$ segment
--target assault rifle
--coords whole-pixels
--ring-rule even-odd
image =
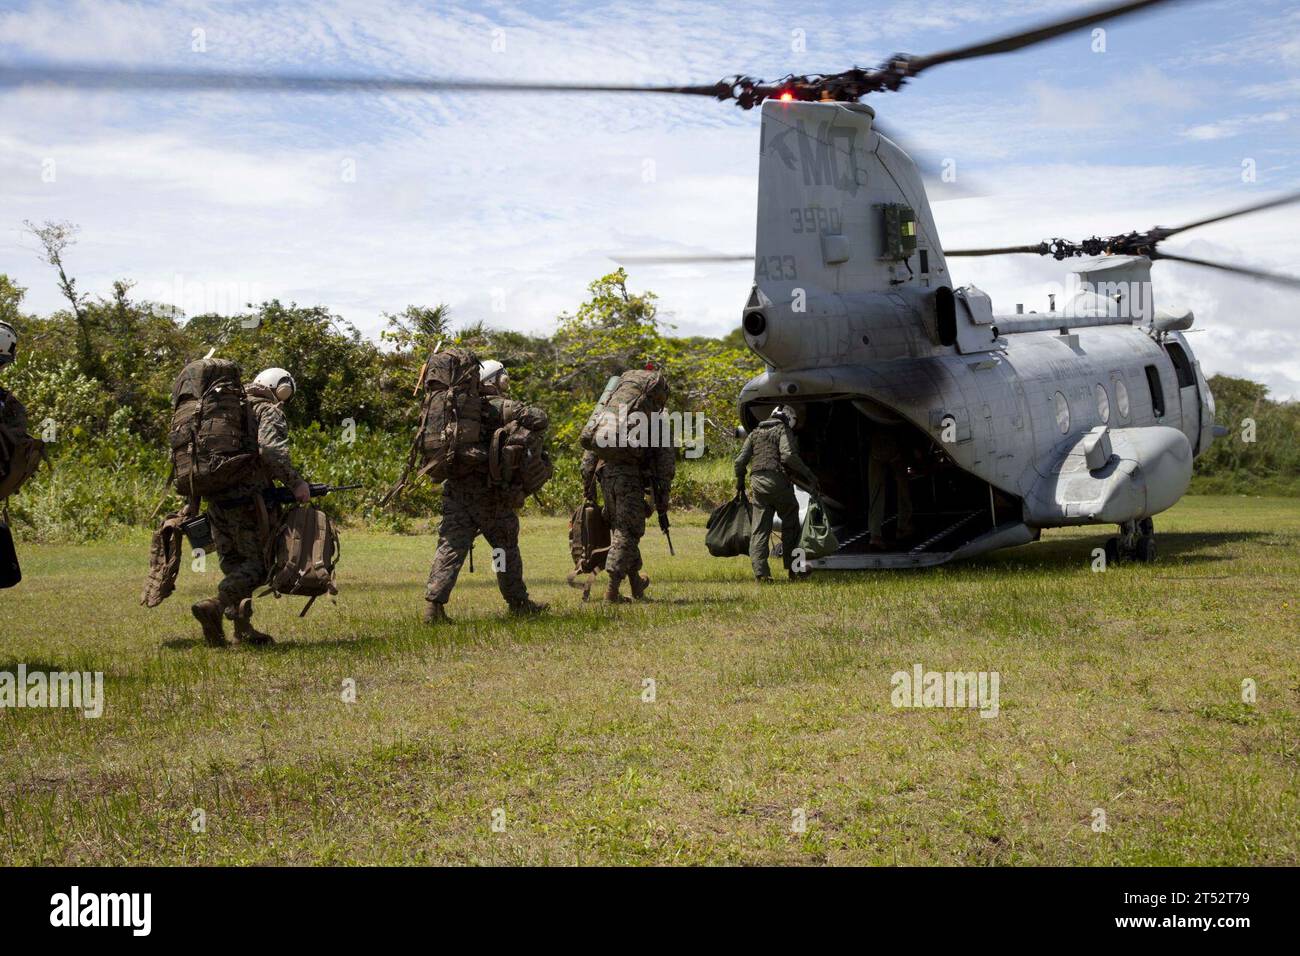
[[[671,537],[668,517],[666,511],[660,511],[658,517],[660,529],[665,536],[670,556],[676,556]]]
[[[283,486],[277,486],[270,488],[264,489],[262,493],[267,504],[293,504],[296,500],[291,489]],[[314,499],[335,492],[355,490],[365,486],[360,483],[336,486],[320,483],[310,483],[310,497]]]
[[[203,512],[187,519],[180,526],[193,548],[208,549],[212,547],[214,542],[207,513]],[[267,505],[279,504],[290,505],[296,501],[290,488],[278,486],[262,490],[263,498]],[[311,498],[317,498],[339,491],[355,490],[364,487],[361,483],[338,486],[333,486],[321,483],[309,483]],[[250,497],[220,500],[216,503],[227,508],[249,503],[254,500]]]

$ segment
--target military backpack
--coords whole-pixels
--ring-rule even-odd
[[[313,505],[300,505],[288,508],[272,536],[267,587],[263,594],[304,596],[310,598],[299,615],[304,617],[318,596],[338,593],[335,577],[335,569],[339,555],[339,536],[327,514]]]
[[[173,411],[170,429],[173,487],[183,496],[191,499],[220,493],[250,478],[259,465],[256,431],[252,424],[238,364],[230,360],[207,358],[188,363],[175,381],[172,396]]]
[[[634,369],[623,372],[607,398],[596,409],[584,427],[580,437],[580,445],[602,460],[612,462],[639,462],[645,459],[648,450],[653,446],[658,424],[651,416],[664,408],[668,393],[668,382],[660,371],[649,369]]]
[[[16,423],[8,424],[0,419],[0,502],[16,492],[37,470],[44,457],[45,445],[41,440],[34,437]],[[8,394],[0,388],[0,405],[6,400]]]
[[[483,400],[483,432],[490,435],[487,450],[488,476],[496,486],[512,489],[516,500],[511,503],[517,507],[522,505],[528,496],[537,492],[554,475],[554,466],[545,446],[545,435],[549,422],[544,413],[521,402],[494,396]]]
[[[419,475],[427,475],[435,482],[466,475],[486,465],[486,452],[482,445],[480,385],[480,362],[470,350],[452,348],[431,354],[425,364],[421,381],[424,397],[417,441],[421,464]]]

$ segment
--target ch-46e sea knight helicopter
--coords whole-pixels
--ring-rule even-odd
[[[741,419],[750,427],[780,403],[800,410],[803,456],[816,473],[841,549],[816,564],[841,568],[930,565],[1036,540],[1043,528],[1091,524],[1117,524],[1121,532],[1106,545],[1111,557],[1154,558],[1153,516],[1172,506],[1188,488],[1194,459],[1215,437],[1214,400],[1183,332],[1193,323],[1189,312],[1156,311],[1151,297],[1150,263],[1163,257],[1300,287],[1298,278],[1160,252],[1158,243],[1177,232],[1299,199],[1299,193],[1179,227],[1073,242],[1056,239],[1038,245],[956,251],[941,246],[918,165],[879,125],[864,95],[897,89],[924,70],[946,63],[1008,52],[1172,0],[1130,0],[1022,32],[928,56],[895,55],[878,68],[785,78],[769,84],[742,75],[704,86],[644,86],[341,76],[120,70],[100,67],[0,68],[0,88],[49,84],[115,90],[440,93],[454,92],[663,93],[703,96],[762,110],[756,249],[752,257],[756,275],[741,321],[746,341],[768,366],[740,394]],[[1077,292],[1046,313],[1000,314],[984,292],[952,282],[949,257],[1014,253],[1076,257]],[[871,448],[887,431],[912,459],[913,535],[887,551],[867,547],[868,471]]]

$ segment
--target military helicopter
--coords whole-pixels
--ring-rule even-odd
[[[754,262],[754,282],[741,317],[745,341],[768,367],[741,390],[738,410],[749,428],[779,404],[794,406],[800,418],[803,456],[817,476],[840,550],[812,563],[827,568],[881,568],[934,565],[1036,540],[1045,528],[1098,523],[1119,526],[1105,547],[1109,559],[1155,560],[1154,516],[1172,506],[1188,490],[1194,458],[1218,435],[1213,397],[1186,337],[1192,314],[1154,309],[1149,268],[1155,259],[1178,261],[1300,287],[1300,279],[1162,252],[1158,244],[1175,233],[1299,200],[1297,193],[1181,226],[1073,242],[1058,238],[1034,245],[946,251],[939,240],[920,167],[877,123],[875,109],[858,101],[868,94],[898,90],[918,73],[942,64],[1013,51],[1095,24],[1135,13],[1171,0],[1130,0],[1035,28],[928,56],[895,55],[877,68],[783,78],[771,84],[741,75],[703,86],[536,84],[494,81],[114,70],[102,68],[0,68],[0,89],[35,83],[119,89],[351,92],[656,93],[706,96],[762,112],[756,244],[753,256],[652,258]],[[998,313],[987,293],[951,280],[948,257],[1038,253],[1077,262],[1073,295],[1044,313]],[[868,533],[871,448],[890,442],[908,462],[901,487],[913,506],[911,533],[874,548]]]

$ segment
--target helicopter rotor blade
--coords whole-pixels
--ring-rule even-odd
[[[900,135],[893,124],[882,122],[877,115],[872,120],[873,129],[895,144],[912,159],[921,175],[926,189],[928,199],[933,202],[989,196],[991,192],[965,174],[959,181],[945,177],[944,161],[937,152],[917,146],[907,137]]]
[[[950,250],[944,248],[943,253],[944,257],[973,257],[994,256],[1010,254],[1046,254],[1042,245],[1026,246],[1016,246]]]
[[[1168,229],[1158,227],[1157,231],[1161,233],[1163,237],[1168,237],[1188,230],[1223,221],[1248,214],[1294,203],[1300,201],[1300,191],[1298,191],[1252,205]]]
[[[109,67],[69,67],[51,66],[29,67],[0,66],[0,90],[40,84],[113,91],[252,92],[286,92],[330,94],[359,92],[390,93],[484,92],[555,93],[623,92],[630,93],[672,93],[720,98],[730,95],[732,85],[726,81],[711,85],[675,86],[569,83],[538,83],[511,81],[490,81],[404,77],[371,77],[341,74],[288,73],[284,74],[222,72],[176,70],[121,70]]]
[[[1154,250],[1150,257],[1154,260],[1167,260],[1205,267],[1233,274],[1259,279],[1300,289],[1300,277],[1274,273],[1243,266],[1189,257]]]
[[[1125,0],[1119,3],[1018,33],[926,56],[895,55],[874,71],[855,67],[840,73],[785,77],[772,83],[740,75],[701,85],[608,84],[571,82],[538,82],[297,73],[276,74],[177,70],[134,70],[105,66],[0,66],[0,91],[33,84],[115,91],[245,92],[344,93],[430,93],[453,92],[528,93],[663,93],[710,97],[719,101],[733,100],[740,108],[749,110],[774,97],[811,101],[855,101],[874,91],[899,89],[910,77],[939,64],[1014,51],[1089,25],[1127,15],[1174,0]]]
[[[611,260],[619,264],[669,264],[710,263],[753,262],[754,254],[633,254],[629,255],[610,256]]]
[[[914,76],[926,69],[946,63],[1015,51],[1097,23],[1135,13],[1172,0],[1126,0],[1123,2],[1096,9],[1088,13],[1044,24],[1036,28],[949,50],[927,56],[905,58],[900,65],[908,76]]]

